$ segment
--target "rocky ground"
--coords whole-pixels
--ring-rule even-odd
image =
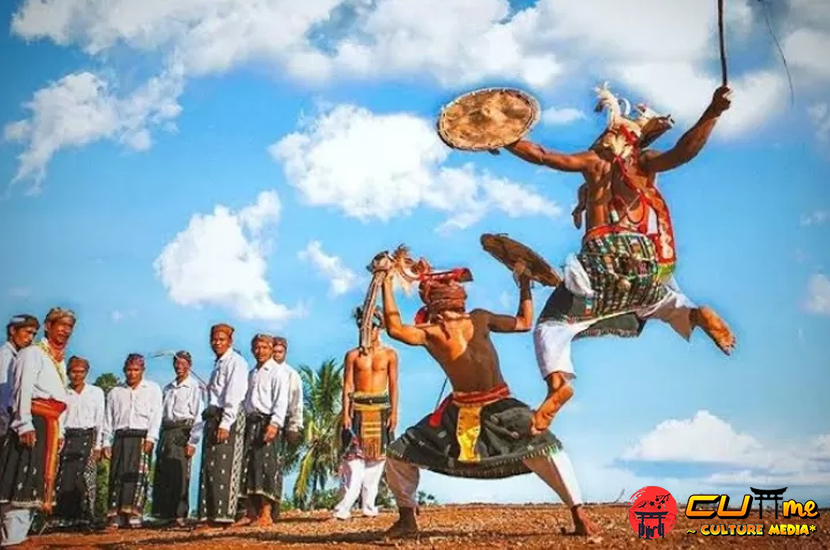
[[[535,549],[603,549],[648,548],[650,544],[666,548],[768,548],[807,549],[830,548],[830,510],[823,511],[820,517],[810,520],[778,520],[783,523],[815,525],[816,529],[808,536],[703,536],[700,532],[702,521],[688,520],[680,510],[676,525],[668,534],[665,541],[638,540],[628,521],[627,507],[618,505],[592,505],[587,507],[590,515],[602,529],[602,533],[591,538],[569,536],[561,531],[571,527],[569,512],[563,506],[549,505],[500,506],[488,505],[423,507],[419,519],[421,533],[415,538],[384,541],[381,533],[394,522],[396,515],[391,512],[369,519],[357,516],[349,522],[330,520],[328,514],[321,512],[306,513],[286,512],[279,524],[267,529],[240,528],[199,533],[186,529],[143,529],[91,534],[55,533],[31,538],[25,548],[101,548],[105,549],[136,548],[183,548],[203,550],[272,547],[305,549],[336,547],[345,549],[368,548],[447,548],[481,549],[510,548]],[[754,512],[746,521],[728,523],[765,523],[765,531],[774,520],[760,520]]]

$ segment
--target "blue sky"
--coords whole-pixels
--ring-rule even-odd
[[[127,353],[183,348],[192,351],[199,375],[210,374],[209,325],[230,321],[247,356],[250,335],[268,329],[290,339],[289,362],[314,365],[343,355],[358,339],[349,311],[362,300],[367,274],[364,267],[376,252],[404,243],[439,267],[471,267],[470,306],[513,312],[517,291],[508,272],[479,248],[481,232],[507,232],[558,265],[578,247],[580,235],[569,220],[579,177],[536,168],[511,157],[451,152],[437,141],[433,124],[441,106],[463,91],[485,86],[516,85],[536,95],[546,112],[530,137],[552,148],[573,152],[588,146],[602,128],[603,118],[593,113],[593,86],[606,79],[617,92],[675,116],[678,127],[656,144],[668,148],[701,113],[720,79],[713,2],[647,3],[635,33],[600,15],[619,8],[615,2],[543,1],[510,6],[503,0],[351,3],[311,0],[290,8],[275,2],[168,2],[125,9],[120,1],[96,3],[62,0],[60,9],[39,12],[40,2],[18,2],[1,7],[9,31],[0,38],[0,117],[6,138],[0,149],[4,270],[0,270],[0,316],[27,311],[41,316],[53,305],[71,306],[80,314],[71,350],[90,359],[93,375],[119,370]],[[750,484],[788,486],[806,496],[830,496],[830,424],[826,399],[830,286],[827,276],[830,67],[820,54],[830,42],[830,11],[819,0],[791,0],[772,17],[792,72],[797,101],[791,106],[785,74],[755,2],[728,2],[729,71],[735,100],[698,159],[659,180],[673,214],[680,255],[677,280],[692,300],[715,307],[736,331],[739,346],[727,359],[699,332],[689,344],[657,321],[638,340],[590,339],[575,344],[576,395],[552,426],[569,450],[588,500],[612,499],[646,485],[661,484],[679,497],[710,489],[742,494]],[[555,500],[540,481],[527,477],[498,482],[451,480],[425,474],[423,488],[445,501]],[[434,406],[444,377],[424,351],[396,345],[401,357],[401,427],[417,421]],[[529,334],[496,336],[504,372],[515,394],[533,406],[545,396]],[[163,385],[173,376],[168,360],[152,362],[147,376]],[[414,315],[418,302],[399,294],[403,312]],[[537,312],[550,290],[535,290]]]

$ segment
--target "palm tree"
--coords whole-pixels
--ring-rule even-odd
[[[293,493],[295,503],[299,508],[312,507],[325,495],[327,482],[336,472],[340,463],[340,435],[342,427],[341,407],[343,382],[342,377],[342,365],[338,366],[334,359],[329,359],[321,364],[316,371],[306,365],[300,366],[298,370],[304,385],[304,422],[305,426],[304,443],[299,460],[299,470]]]

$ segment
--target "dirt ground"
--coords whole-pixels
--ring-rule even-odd
[[[331,520],[326,512],[287,512],[276,526],[266,529],[240,528],[197,533],[187,529],[141,529],[92,534],[56,533],[32,537],[24,548],[100,548],[104,549],[137,548],[184,548],[202,550],[271,547],[304,549],[337,547],[346,549],[369,548],[442,548],[484,549],[507,548],[538,549],[598,549],[647,548],[651,544],[664,548],[692,549],[697,548],[768,548],[807,549],[830,548],[830,509],[814,520],[759,520],[755,514],[738,523],[747,524],[765,523],[765,531],[771,523],[813,524],[817,528],[807,536],[704,536],[699,532],[703,521],[690,521],[679,511],[677,523],[664,540],[639,540],[628,522],[627,507],[618,505],[588,505],[586,510],[603,531],[597,537],[587,538],[563,534],[562,530],[571,528],[570,513],[560,505],[465,505],[460,506],[438,506],[423,508],[419,516],[420,534],[414,538],[385,541],[381,533],[396,520],[396,513],[386,512],[375,518],[354,517],[350,522]],[[686,533],[695,528],[697,533]]]

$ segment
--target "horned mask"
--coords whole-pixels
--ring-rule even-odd
[[[649,108],[646,104],[640,103],[634,106],[637,113],[636,117],[631,117],[631,103],[625,98],[618,98],[608,87],[608,82],[594,89],[598,98],[598,102],[595,108],[595,112],[607,111],[607,128],[591,147],[607,149],[615,156],[625,158],[631,155],[637,149],[645,148],[663,134],[673,127],[674,121],[670,115],[661,115]]]

